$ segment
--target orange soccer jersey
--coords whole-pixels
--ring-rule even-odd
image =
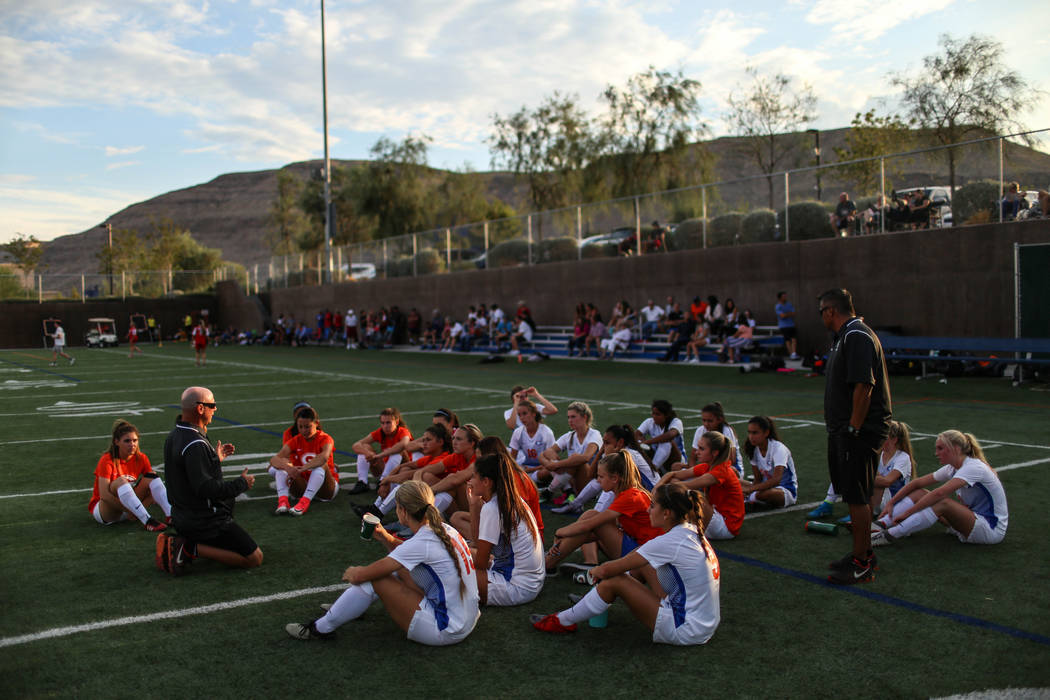
[[[636,488],[628,488],[621,492],[608,507],[609,510],[619,513],[618,523],[623,532],[629,535],[640,545],[645,543],[657,536],[664,534],[663,530],[652,526],[649,518],[650,496],[643,490]]]
[[[413,439],[410,432],[404,425],[399,425],[395,431],[389,435],[384,434],[381,428],[374,431],[370,434],[370,439],[374,442],[379,442],[382,451],[394,445],[404,438]]]
[[[740,481],[729,460],[713,467],[705,463],[697,465],[693,468],[693,474],[698,477],[710,472],[719,482],[708,487],[707,496],[713,508],[721,514],[730,533],[736,537],[743,523],[745,513],[742,489]]]
[[[459,454],[453,453],[444,457],[442,461],[444,468],[444,472],[438,476],[443,478],[449,475],[463,470],[472,465],[476,459],[473,454],[469,460]]]
[[[332,445],[332,452],[329,456],[325,466],[338,483],[339,474],[334,461],[334,441],[332,437],[319,429],[309,441],[301,434],[292,437],[286,444],[291,450],[290,459],[293,465],[299,467],[303,466],[323,450],[326,445]]]
[[[101,456],[94,473],[95,477],[92,496],[89,505],[89,512],[93,511],[100,498],[98,479],[103,477],[111,482],[117,478],[123,476],[130,482],[134,482],[144,473],[152,472],[151,464],[147,456],[141,452],[137,452],[127,460],[114,459],[107,451]]]

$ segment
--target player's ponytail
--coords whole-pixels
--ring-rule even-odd
[[[958,449],[963,456],[975,458],[987,465],[989,464],[980,445],[976,437],[970,433],[966,433],[953,429],[949,429],[939,434],[937,439],[946,443]]]
[[[113,459],[119,458],[119,448],[117,444],[122,437],[127,434],[132,433],[139,434],[138,429],[128,421],[121,419],[114,422],[111,442],[109,446],[108,452]]]
[[[722,464],[730,459],[732,452],[732,445],[728,439],[723,433],[716,431],[711,431],[703,433],[701,440],[707,440],[714,455],[710,466],[713,467]]]
[[[434,495],[429,485],[423,481],[405,481],[397,491],[395,497],[396,503],[402,507],[411,518],[426,525],[434,532],[453,561],[455,565],[460,578],[460,593],[461,597],[466,593],[464,578],[465,573],[454,544],[444,526],[444,522],[440,512],[434,505]]]

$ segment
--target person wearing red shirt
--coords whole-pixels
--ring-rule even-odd
[[[195,358],[196,366],[206,366],[206,350],[208,333],[203,319],[201,319],[196,326],[193,327],[192,334],[192,340],[195,353]]]
[[[412,439],[411,433],[403,421],[400,412],[397,408],[390,407],[382,410],[380,414],[380,427],[356,441],[352,448],[357,455],[357,482],[349,492],[352,496],[369,491],[368,478],[370,470],[379,478],[385,477],[402,462],[406,447]],[[374,448],[375,443],[379,445],[380,451],[376,452]]]
[[[745,515],[742,487],[733,465],[733,445],[722,432],[709,431],[702,436],[696,450],[697,465],[670,472],[663,476],[657,486],[678,481],[687,488],[706,491],[706,500],[702,503],[703,513],[702,531],[708,539],[732,539],[738,535]]]
[[[315,497],[325,501],[330,500],[338,493],[339,475],[334,462],[334,441],[331,436],[323,432],[316,411],[308,406],[299,409],[296,419],[298,434],[292,437],[270,461],[269,473],[275,478],[278,498],[277,514],[289,513],[294,516],[300,516],[306,513]],[[294,507],[290,506],[289,494],[298,499]]]
[[[402,484],[411,479],[417,470],[447,458],[451,452],[451,436],[444,424],[435,423],[426,428],[422,437],[412,442],[419,444],[422,454],[410,462],[403,462],[391,471],[387,476],[382,478],[377,488],[378,494],[374,504],[367,506],[355,504],[350,507],[361,518],[368,512],[381,519],[396,507],[395,494]]]
[[[444,513],[455,500],[457,510],[468,510],[467,483],[474,473],[473,467],[478,446],[483,437],[481,430],[475,424],[466,424],[457,429],[452,436],[452,453],[443,459],[418,470],[413,475],[411,479],[428,483],[435,495],[434,503],[440,513]]]
[[[598,461],[597,478],[603,491],[609,491],[615,494],[613,501],[602,511],[590,510],[582,514],[575,523],[558,529],[555,533],[554,544],[546,554],[546,569],[550,572],[554,571],[560,562],[585,543],[596,542],[609,559],[615,559],[625,556],[640,545],[661,534],[661,530],[651,524],[648,513],[652,496],[642,487],[639,471],[629,453],[623,450],[603,457]]]
[[[108,525],[129,519],[129,514],[139,520],[147,531],[158,532],[165,530],[167,525],[149,515],[146,506],[155,502],[160,506],[166,517],[170,520],[171,510],[163,482],[153,471],[148,457],[139,450],[139,436],[137,428],[125,420],[117,420],[114,425],[110,447],[100,458],[95,470],[95,478],[89,511],[98,524]]]
[[[142,353],[142,350],[137,346],[138,336],[138,330],[133,320],[129,326],[129,330],[127,335],[127,339],[129,343],[129,358],[130,360],[135,352]]]

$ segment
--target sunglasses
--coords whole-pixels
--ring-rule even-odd
[[[206,407],[207,408],[214,410],[217,408],[217,404],[213,402],[203,402],[199,401],[198,400],[197,405],[202,405]]]

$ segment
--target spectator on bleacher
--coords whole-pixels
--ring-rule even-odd
[[[715,295],[709,295],[707,302],[707,308],[704,314],[704,319],[707,323],[711,334],[716,337],[721,337],[725,331],[725,314],[722,306]]]
[[[707,303],[702,300],[700,296],[694,296],[689,308],[689,312],[693,320],[697,322],[702,321],[707,310]]]
[[[893,191],[890,205],[886,210],[885,214],[886,218],[886,228],[890,231],[900,230],[908,227],[911,220],[911,211],[908,205],[910,200],[907,198],[902,198],[898,192]]]
[[[725,354],[730,363],[736,363],[740,361],[742,356],[741,351],[747,348],[752,344],[753,338],[753,325],[749,323],[746,315],[737,326],[735,332],[724,341]],[[745,314],[750,313],[745,310]]]
[[[422,329],[422,320],[421,316],[416,308],[412,307],[409,312],[406,319],[406,327],[409,343],[416,346],[420,340]]]
[[[791,360],[798,360],[797,347],[797,331],[795,319],[796,312],[794,306],[788,299],[786,291],[779,291],[777,295],[777,302],[775,306],[775,312],[777,320],[778,330],[784,339],[785,345]]]
[[[579,312],[577,312],[574,322],[572,337],[568,340],[568,356],[573,357],[575,353],[574,350],[579,352],[582,356],[586,341],[590,328],[590,324],[587,318]]]
[[[348,308],[345,315],[344,322],[346,337],[346,349],[354,349],[358,347],[358,318],[355,312],[352,308]]]
[[[333,334],[332,338],[332,342],[345,342],[344,323],[344,317],[338,311],[332,314],[332,330]]]
[[[457,342],[458,349],[462,352],[470,352],[473,344],[483,340],[483,336],[480,324],[483,322],[476,317],[469,319]]]
[[[660,321],[665,314],[663,308],[655,305],[651,297],[645,306],[640,309],[639,313],[643,321],[641,330],[643,340],[648,341],[654,333],[658,330]]]
[[[914,192],[908,203],[909,215],[909,221],[915,230],[928,228],[932,203],[925,189],[920,188]]]
[[[666,310],[663,320],[660,323],[662,330],[669,333],[673,332],[681,324],[684,319],[684,315],[678,302],[672,302],[669,310]],[[673,342],[673,338],[669,338],[669,342]]]
[[[510,338],[511,348],[512,346],[511,354],[516,355],[520,354],[520,346],[526,345],[532,342],[536,324],[527,308],[524,308],[524,312],[522,315],[520,307],[518,317],[519,321],[517,331]]]
[[[727,298],[724,304],[724,311],[725,325],[728,327],[734,327],[739,321],[740,311],[732,298]]]
[[[868,234],[873,234],[879,231],[882,224],[883,217],[887,215],[887,208],[885,204],[883,195],[879,194],[876,198],[863,212],[863,221],[864,231]]]
[[[525,300],[519,300],[515,315],[516,319],[521,320],[525,319],[526,317],[531,318],[531,311],[527,306]]]
[[[463,324],[456,320],[446,316],[445,327],[443,334],[443,342],[440,352],[452,352],[453,348],[458,341],[460,336],[464,331]]]
[[[490,305],[489,320],[490,328],[495,329],[506,317],[505,313],[500,307],[498,303],[494,303]]]
[[[606,327],[602,321],[602,317],[600,313],[595,307],[590,306],[590,329],[584,345],[583,356],[589,356],[592,346],[598,351],[600,342],[605,336]]]
[[[855,225],[857,212],[855,203],[849,197],[848,192],[840,192],[839,199],[831,218],[832,224],[835,229],[840,235],[845,236],[851,231],[855,231]]]
[[[1011,221],[1018,218],[1019,213],[1028,208],[1024,195],[1020,190],[1020,184],[1015,181],[1009,183],[1008,188],[1000,204],[1002,211],[1002,217],[1004,221]]]
[[[1050,192],[1043,190],[1039,190],[1037,197],[1037,204],[1031,207],[1024,212],[1024,219],[1050,218]]]
[[[699,364],[700,360],[700,349],[708,344],[709,332],[706,322],[699,322],[686,345],[686,362],[694,364]]]
[[[492,341],[499,352],[509,349],[511,336],[514,330],[513,322],[504,316],[493,326]]]
[[[676,301],[675,309],[670,316],[673,317],[674,326],[669,329],[668,337],[669,347],[664,356],[658,361],[671,362],[677,362],[680,351],[691,339],[697,323],[689,316],[683,315]]]
[[[628,349],[631,338],[631,331],[625,320],[621,319],[617,324],[615,329],[610,338],[601,340],[599,359],[614,359],[615,352],[618,350],[622,352]]]
[[[441,342],[444,329],[444,321],[438,309],[434,309],[432,313],[432,318],[423,335],[421,349],[436,349],[440,341]]]
[[[669,294],[666,298],[664,307],[665,317],[673,310],[675,303],[674,297]]]
[[[608,327],[615,328],[621,319],[625,316],[625,312],[624,308],[627,304],[626,300],[617,301],[611,312]]]

